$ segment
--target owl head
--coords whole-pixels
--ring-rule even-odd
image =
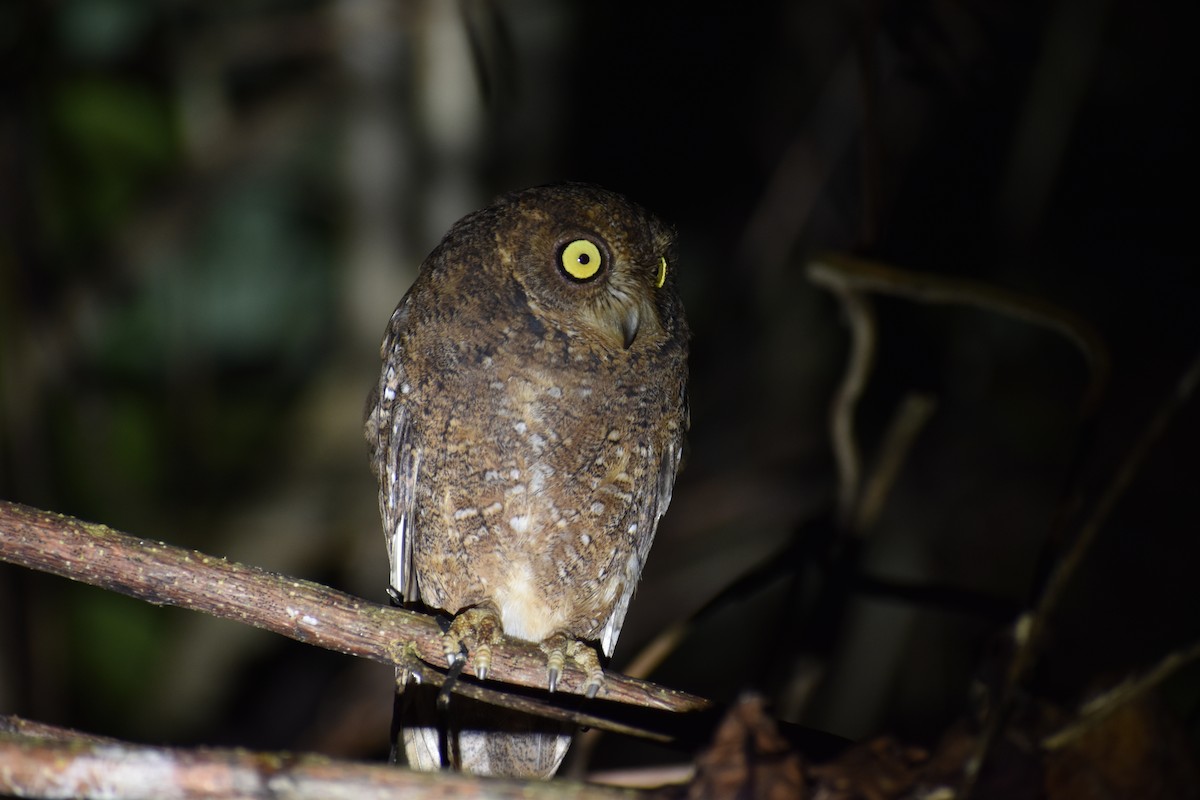
[[[496,249],[493,264],[519,287],[534,315],[571,335],[580,336],[609,351],[655,346],[665,339],[685,335],[672,261],[673,232],[653,215],[620,195],[590,184],[570,183],[530,188],[503,196],[489,210]]]

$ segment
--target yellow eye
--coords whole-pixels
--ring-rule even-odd
[[[599,272],[602,266],[602,255],[598,245],[586,239],[577,239],[568,244],[560,251],[560,264],[563,271],[571,278],[578,281],[586,281],[595,277]]]
[[[667,274],[667,261],[664,257],[660,257],[660,261],[655,284],[656,288],[661,288],[664,286]]]

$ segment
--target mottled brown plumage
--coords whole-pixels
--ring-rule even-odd
[[[669,504],[686,426],[687,331],[671,256],[672,234],[662,223],[621,196],[590,185],[564,184],[512,193],[457,223],[423,264],[417,279],[392,316],[382,346],[383,371],[368,408],[365,432],[380,485],[380,501],[394,589],[409,601],[457,615],[448,635],[447,653],[465,643],[476,666],[488,664],[489,627],[498,622],[505,634],[544,645],[553,686],[557,659],[574,657],[598,680],[595,650],[574,645],[580,639],[611,655],[660,518]],[[569,730],[550,722],[454,700],[449,741],[454,765],[473,773],[550,776],[569,745]],[[409,763],[426,769],[440,766],[436,729],[423,717],[404,730]]]

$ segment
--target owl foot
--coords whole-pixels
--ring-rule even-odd
[[[455,616],[443,638],[444,650],[448,663],[452,665],[470,655],[475,674],[481,680],[485,680],[491,664],[492,645],[503,640],[502,624],[497,612],[488,606],[480,606],[463,610]]]
[[[493,645],[504,641],[502,623],[497,612],[487,604],[460,611],[454,618],[443,636],[443,646],[448,663],[452,666],[464,661],[469,653],[475,676],[484,681],[490,669]],[[584,692],[588,698],[594,698],[605,681],[597,651],[590,645],[560,631],[538,644],[547,657],[548,687],[550,692],[556,691],[567,658],[571,660],[587,675]]]
[[[557,633],[540,643],[540,648],[547,654],[548,677],[548,687],[550,692],[556,691],[566,659],[570,658],[586,673],[585,694],[590,699],[596,696],[604,681],[603,673],[596,650],[586,643],[573,638],[563,633]]]

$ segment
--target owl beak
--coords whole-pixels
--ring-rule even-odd
[[[638,309],[635,305],[628,310],[621,324],[621,328],[623,336],[623,343],[624,349],[629,349],[633,343],[638,333],[640,326],[640,314]]]

